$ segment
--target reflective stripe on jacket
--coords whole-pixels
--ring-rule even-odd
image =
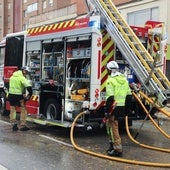
[[[12,76],[10,77],[9,84],[9,94],[13,94],[22,95],[25,89],[26,88],[31,86],[30,82],[25,78],[21,70],[17,70],[19,71],[14,72]]]
[[[125,100],[127,95],[131,94],[131,90],[129,86],[129,84],[126,78],[123,74],[119,74],[119,75],[113,77],[109,76],[108,77],[107,81],[106,82],[106,101],[109,96],[114,96],[114,100],[117,102],[117,106],[125,106]]]

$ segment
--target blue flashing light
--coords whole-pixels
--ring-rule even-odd
[[[100,29],[100,23],[94,20],[93,20],[89,22],[89,27],[94,27],[98,29]]]

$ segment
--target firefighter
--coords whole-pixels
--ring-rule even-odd
[[[30,71],[28,67],[22,67],[21,70],[19,70],[13,73],[14,74],[10,77],[9,84],[9,92],[8,99],[10,103],[10,123],[11,121],[13,131],[17,131],[18,130],[18,126],[15,114],[16,114],[16,107],[17,105],[20,109],[20,130],[22,131],[26,131],[30,129],[26,126],[26,115],[27,113],[25,105],[25,101],[30,99],[30,98],[32,95],[32,89],[31,84],[26,77],[26,76]],[[28,94],[25,93],[26,89],[28,92]]]
[[[109,156],[113,156],[122,157],[123,152],[122,150],[122,146],[121,139],[119,134],[118,123],[119,116],[125,114],[125,105],[127,96],[131,95],[131,90],[129,86],[129,84],[124,74],[123,74],[118,71],[119,67],[116,61],[110,61],[107,65],[108,74],[108,78],[106,82],[106,102],[105,115],[108,119],[108,127],[112,128],[111,129],[110,135],[111,135],[110,147],[109,148],[107,151],[107,153]]]

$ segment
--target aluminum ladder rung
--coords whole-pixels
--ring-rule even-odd
[[[146,54],[146,51],[139,51],[140,54]]]
[[[134,35],[126,33],[127,36],[130,37],[134,37]]]

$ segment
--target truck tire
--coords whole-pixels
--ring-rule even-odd
[[[61,120],[61,105],[60,107],[57,101],[58,100],[52,99],[48,99],[45,104],[44,111],[44,116],[49,120]]]

